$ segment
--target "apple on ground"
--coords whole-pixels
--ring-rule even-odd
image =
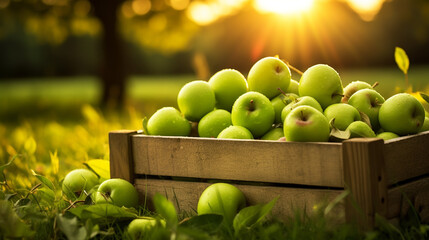
[[[337,103],[329,106],[325,109],[324,114],[330,123],[332,119],[336,119],[333,122],[333,126],[340,130],[344,131],[352,122],[361,120],[361,117],[359,111],[351,105],[343,103]]]
[[[216,108],[231,111],[233,104],[238,97],[245,93],[248,90],[246,78],[238,71],[234,69],[224,69],[214,74],[209,80],[208,83],[212,89],[215,95],[216,103]]]
[[[369,125],[367,123],[360,121],[354,121],[356,122],[352,122],[347,128],[347,129],[345,130],[350,132],[350,138],[371,138],[376,137],[376,135]]]
[[[329,140],[330,132],[330,128],[329,123],[326,117],[318,110],[310,106],[298,106],[291,111],[287,116],[285,120],[283,128],[284,130],[284,135],[287,141],[308,142],[325,142]]]
[[[255,91],[263,94],[269,99],[271,99],[278,95],[282,92],[286,92],[289,86],[291,78],[291,73],[289,67],[283,61],[276,57],[265,57],[256,62],[251,68],[248,74],[247,80],[248,82],[249,91]]]
[[[185,118],[191,121],[197,122],[206,114],[214,109],[216,101],[214,92],[211,88],[208,82],[200,80],[196,80],[186,84],[181,88],[177,97],[177,101],[178,105],[180,111],[184,114]]]
[[[423,106],[416,98],[411,95],[407,93],[400,93],[392,96],[386,100],[380,108],[379,113],[379,121],[382,128],[386,131],[392,132],[397,134],[401,136],[405,135],[418,133],[422,127],[424,123],[425,117],[425,111]]]
[[[222,139],[254,139],[253,135],[252,134],[249,130],[244,127],[240,126],[229,126],[220,132],[217,138]]]
[[[377,138],[381,138],[385,140],[388,140],[393,139],[399,137],[397,134],[390,132],[382,132],[376,135]]]
[[[264,95],[258,92],[249,91],[240,96],[235,102],[232,109],[231,116],[232,121],[233,125],[237,126],[241,126],[247,128],[252,134],[254,138],[258,138],[264,135],[268,131],[270,130],[275,119],[275,113],[274,108],[272,104],[268,98]]]
[[[217,109],[212,111],[207,114],[199,121],[198,126],[198,135],[201,137],[207,137],[216,138],[222,130],[232,125],[231,116],[230,112],[227,111],[223,109]]]
[[[285,107],[282,110],[281,115],[282,123],[283,123],[287,115],[295,108],[299,106],[303,106],[304,105],[314,107],[314,108],[322,113],[323,113],[323,110],[321,106],[317,101],[317,100],[312,97],[308,96],[304,96],[298,98],[294,101],[290,103]]]
[[[385,101],[385,100],[378,92],[373,89],[363,89],[359,90],[352,95],[348,101],[348,103],[354,107],[359,111],[367,115],[370,121],[372,129],[377,132],[380,128],[379,119],[379,112],[380,108]],[[388,131],[390,130],[384,129]]]
[[[178,110],[173,107],[163,107],[155,112],[150,118],[147,123],[146,127],[148,136],[149,135],[176,136],[189,136],[191,131],[191,123],[186,119],[182,115]]]
[[[130,236],[132,240],[144,239],[145,235],[153,228],[157,226],[157,224],[158,224],[164,227],[166,226],[166,222],[163,220],[158,220],[154,218],[144,218],[140,219],[135,219],[130,222],[127,228],[127,232],[129,236]]]
[[[246,202],[244,194],[238,188],[233,185],[226,183],[216,183],[209,186],[204,190],[199,199],[197,207],[197,211],[198,215],[209,214],[218,214],[224,216],[224,223],[230,226],[232,223],[234,218],[238,211],[246,206]]]
[[[374,88],[368,83],[363,81],[353,81],[350,83],[345,87],[344,88],[344,95],[341,100],[341,102],[346,103],[347,103],[349,99],[353,94],[359,90],[364,89],[370,89]]]
[[[303,74],[299,83],[299,96],[310,96],[316,99],[320,104],[323,109],[332,104],[340,102],[343,95],[343,89],[341,79],[337,71],[328,65],[324,64],[317,64],[307,69]]]
[[[275,127],[277,128],[274,128],[269,131],[261,137],[261,140],[274,140],[276,141],[283,137],[284,137],[284,133],[283,128]]]
[[[83,191],[88,192],[93,188],[99,183],[99,179],[97,175],[93,172],[87,169],[76,169],[69,172],[65,177],[62,183],[62,190],[65,195],[71,199],[74,199],[80,196]]]
[[[95,199],[95,204],[106,203],[110,203],[117,206],[130,208],[132,207],[137,208],[138,204],[138,200],[139,200],[137,191],[133,185],[129,182],[123,179],[117,178],[113,178],[105,181],[101,183],[96,194]]]

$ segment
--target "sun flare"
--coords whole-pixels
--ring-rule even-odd
[[[254,6],[258,11],[267,13],[286,14],[284,15],[291,14],[297,14],[302,13],[308,11],[312,8],[314,1],[315,0],[255,0],[254,2]]]

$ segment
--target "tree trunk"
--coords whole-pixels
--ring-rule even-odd
[[[100,75],[103,85],[101,100],[102,107],[117,108],[123,105],[125,98],[125,84],[126,76],[124,66],[124,55],[121,36],[119,36],[118,29],[118,19],[117,12],[123,0],[91,0],[95,15],[99,20],[102,26],[103,30],[101,38],[102,43],[101,50],[102,54],[100,70]]]

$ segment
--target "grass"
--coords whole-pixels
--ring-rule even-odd
[[[61,195],[61,180],[70,169],[86,167],[82,164],[97,158],[107,160],[109,155],[107,133],[112,130],[123,129],[141,129],[141,121],[144,116],[149,116],[157,109],[164,106],[176,106],[176,96],[182,86],[187,82],[194,80],[192,76],[175,76],[143,77],[135,76],[130,78],[127,84],[127,105],[120,113],[114,112],[102,111],[96,107],[100,92],[100,84],[95,77],[52,78],[0,81],[0,166],[6,165],[13,157],[13,163],[0,170],[0,214],[5,214],[11,209],[18,214],[9,216],[21,218],[29,229],[35,231],[38,239],[65,239],[65,231],[83,229],[100,239],[122,239],[128,237],[123,234],[125,225],[131,220],[110,222],[106,224],[88,221],[67,224],[76,228],[66,229],[60,225],[64,211],[70,204]],[[379,229],[368,232],[359,232],[355,226],[347,225],[332,225],[322,214],[307,215],[301,210],[297,210],[297,214],[286,221],[273,219],[261,222],[236,234],[231,235],[231,230],[216,230],[208,235],[199,229],[191,229],[179,224],[158,234],[170,236],[174,233],[185,237],[205,239],[205,237],[212,239],[345,239],[420,239],[428,237],[429,225],[422,224],[416,216],[410,213],[407,219],[395,225],[379,220]],[[395,68],[380,69],[346,70],[340,72],[344,85],[354,80],[381,83],[376,89],[386,97],[394,94],[396,86],[405,89],[403,74]],[[429,73],[427,66],[411,68],[409,78],[415,90],[429,92],[427,77]],[[44,184],[40,185],[41,176],[46,177],[55,186],[51,193]],[[5,208],[5,199],[15,204]],[[4,238],[4,229],[0,225],[0,238]],[[146,209],[140,209],[140,213],[146,213]]]

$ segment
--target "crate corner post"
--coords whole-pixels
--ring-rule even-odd
[[[110,162],[110,170],[111,178],[120,178],[128,181],[132,183],[134,182],[134,165],[132,159],[132,155],[131,136],[137,132],[133,130],[118,130],[109,132],[109,140]]]

